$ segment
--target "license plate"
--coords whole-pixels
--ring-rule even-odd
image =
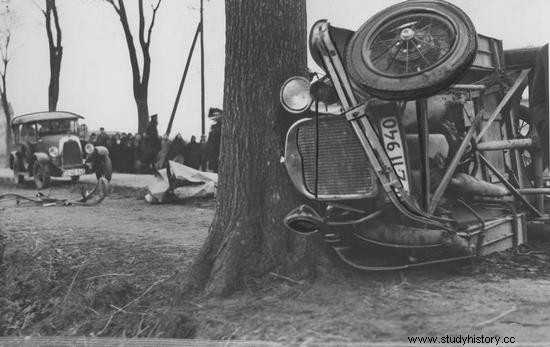
[[[79,168],[77,169],[69,169],[65,170],[64,169],[63,176],[79,176],[84,175],[85,171],[83,168]]]
[[[409,192],[409,178],[408,178],[406,162],[404,154],[403,144],[400,132],[398,121],[396,117],[391,116],[385,117],[380,120],[380,126],[383,139],[384,147],[397,176],[400,180],[405,191]]]

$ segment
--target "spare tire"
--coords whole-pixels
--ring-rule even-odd
[[[475,58],[477,49],[477,36],[474,26],[468,16],[460,9],[454,5],[444,1],[434,0],[409,0],[390,7],[373,16],[354,34],[347,47],[345,58],[346,69],[352,80],[362,87],[367,92],[382,99],[395,100],[416,99],[431,96],[455,83],[471,64]]]

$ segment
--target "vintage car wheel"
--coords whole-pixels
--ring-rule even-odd
[[[414,99],[427,97],[447,88],[456,82],[475,59],[477,47],[477,34],[471,21],[463,11],[454,5],[443,1],[425,0],[410,0],[390,7],[373,16],[355,33],[347,47],[345,60],[346,68],[351,78],[367,92],[382,99],[399,100]]]
[[[33,165],[33,173],[35,185],[38,189],[43,189],[49,186],[51,179],[50,169],[48,163],[42,163],[38,161],[35,161]]]
[[[111,180],[113,171],[112,168],[112,164],[111,159],[107,156],[104,157],[100,159],[101,163],[99,165],[96,170],[96,176],[98,180],[102,177],[106,178],[109,182]]]

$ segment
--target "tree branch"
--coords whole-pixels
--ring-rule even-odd
[[[147,44],[145,40],[144,33],[145,22],[143,4],[143,0],[139,0],[138,2],[139,14],[139,41],[142,48],[143,49],[147,48]]]
[[[55,0],[52,0],[52,11],[54,19],[54,23],[56,30],[56,35],[57,39],[56,46],[57,49],[61,48],[62,36],[62,32],[59,23],[59,19],[56,5]]]
[[[155,22],[157,11],[160,5],[161,1],[162,0],[158,0],[157,4],[156,6],[152,6],[153,11],[152,18],[150,25],[148,29],[147,40],[147,45],[149,45],[151,40],[151,35],[153,27]]]
[[[128,48],[129,53],[133,79],[133,83],[134,95],[139,88],[140,78],[140,73],[138,61],[137,59],[136,48],[133,41],[133,37],[131,33],[125,8],[123,0],[118,0],[118,9],[113,3],[113,6],[119,17],[123,30]],[[112,0],[106,0],[111,3]]]
[[[3,45],[0,49],[1,57],[3,63],[4,61],[4,65],[7,65],[7,63],[9,60],[9,46],[11,38],[11,30],[7,29],[9,30],[6,30],[5,40]]]
[[[107,2],[112,5],[112,6],[117,14],[120,16],[120,8],[116,6],[115,2],[113,1],[115,0],[104,0]]]
[[[39,5],[37,0],[32,0],[31,3],[34,4],[37,9],[45,15],[46,13],[46,11]]]
[[[46,30],[48,39],[48,43],[50,48],[50,57],[52,56],[52,52],[55,47],[55,46],[53,38],[53,34],[51,24],[51,4],[50,0],[46,0],[46,9],[44,13],[46,22]]]

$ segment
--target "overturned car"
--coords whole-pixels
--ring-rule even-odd
[[[309,39],[310,51],[314,60],[327,75],[312,81],[300,76],[290,78],[281,86],[280,97],[285,110],[300,116],[287,132],[284,163],[293,185],[310,201],[290,211],[284,222],[289,229],[302,234],[320,234],[342,260],[352,266],[364,270],[392,270],[475,257],[510,248],[526,242],[526,221],[545,218],[544,195],[550,193],[542,184],[543,171],[548,162],[548,46],[518,50],[504,51],[500,40],[478,34],[468,16],[452,3],[435,0],[410,0],[390,7],[373,16],[356,32],[332,26],[324,19],[313,24]],[[535,109],[542,115],[540,123],[536,123],[532,114]],[[527,88],[530,101],[521,101]]]
[[[9,160],[10,167],[13,171],[15,181],[19,184],[23,183],[25,178],[32,177],[37,188],[42,189],[48,187],[52,177],[69,177],[76,183],[81,175],[95,173],[98,179],[104,177],[110,181],[112,173],[112,166],[107,148],[100,146],[95,147],[91,144],[84,144],[80,142],[78,130],[78,120],[84,118],[76,113],[55,111],[57,112],[41,112],[22,115],[14,117],[11,124],[16,146],[15,150],[11,152]]]

